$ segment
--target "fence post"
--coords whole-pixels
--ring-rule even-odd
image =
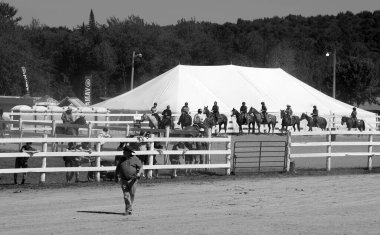
[[[149,155],[149,159],[148,163],[150,167],[151,166],[153,165],[153,159],[154,155],[150,154],[152,155]],[[152,141],[151,143],[150,141],[149,150],[150,151],[154,151],[154,141]],[[152,170],[148,170],[147,174],[147,178],[150,179],[152,178]],[[154,138],[155,135],[153,134],[151,134],[151,138]]]
[[[212,136],[212,127],[208,128],[207,129],[207,138],[211,138]],[[211,154],[207,154],[206,164],[211,164]],[[208,141],[208,149],[210,152],[212,145],[211,147],[211,143],[212,142]]]
[[[111,113],[109,112],[111,111],[107,110],[106,117],[105,116],[106,122],[106,127],[109,127],[109,121],[110,117],[107,115]]]
[[[46,173],[42,172],[40,176],[40,183],[45,183],[45,179]],[[42,158],[42,163],[41,168],[46,168],[47,164],[46,156]],[[48,146],[47,142],[44,142],[42,148],[42,150],[45,154],[47,151],[47,146]],[[43,135],[46,140],[48,136],[49,135],[45,134]]]
[[[126,137],[130,136],[130,126],[131,125],[127,124],[126,129]]]
[[[98,155],[95,158],[96,163],[96,167],[100,167],[101,159],[100,155]],[[100,142],[98,143],[96,143],[96,152],[99,154],[100,154],[101,150],[101,146]],[[95,174],[95,176],[96,182],[100,182],[100,171],[97,171]]]
[[[167,150],[169,146],[169,142],[170,130],[170,126],[166,126],[165,129],[165,136],[167,139],[165,142],[165,149]],[[169,163],[169,155],[167,154],[165,154],[164,159],[164,165],[168,165]]]
[[[20,134],[19,135],[21,139],[23,135],[22,130],[22,115],[20,115],[19,124],[19,130]],[[22,145],[22,143],[19,143],[19,149],[21,149]]]
[[[230,175],[231,173],[231,138],[229,135],[228,139],[229,137],[229,142],[227,142],[226,146],[226,150],[230,152],[227,154],[226,155],[226,164],[230,165],[229,166],[226,170],[226,175]]]
[[[326,171],[330,171],[331,169],[331,129],[329,134],[328,132],[327,136],[326,141],[330,143],[329,144],[327,147],[327,153],[329,154],[326,158]]]
[[[13,110],[11,110],[10,119],[11,121],[14,121],[14,115],[12,114],[14,114]],[[13,122],[10,124],[10,133],[13,129]]]
[[[290,170],[291,153],[291,132],[289,131],[287,132],[286,149],[286,171],[289,172]]]
[[[88,137],[91,138],[92,130],[92,124],[93,123],[89,122],[88,127]],[[79,128],[78,130],[78,135],[79,133]]]
[[[373,134],[370,134],[369,136],[369,140],[367,140],[371,143],[370,144],[368,147],[368,154],[369,152],[368,159],[368,170],[371,171],[372,169],[372,161],[373,153],[372,155],[373,145],[372,146],[373,138]]]

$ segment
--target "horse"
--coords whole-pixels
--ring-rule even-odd
[[[79,132],[79,128],[77,127],[71,127],[57,126],[56,129],[55,134],[60,134],[71,135],[78,136]],[[87,123],[85,118],[84,116],[80,116],[80,117],[76,119],[73,123],[69,123],[71,124],[84,125]]]
[[[302,113],[300,120],[301,121],[305,119],[307,121],[309,129],[308,131],[312,131],[312,127],[317,127],[323,129],[321,130],[326,130],[327,124],[327,122],[325,118],[321,117],[317,117],[317,122],[314,122],[314,119],[306,114],[307,113]]]
[[[251,125],[252,125],[252,129],[254,134],[254,121],[253,116],[249,115],[245,115],[247,116],[246,119],[247,119],[245,123],[244,120],[244,116],[239,113],[235,108],[233,108],[231,117],[234,116],[236,116],[236,121],[239,126],[239,134],[242,134],[243,132],[242,126],[244,125],[248,125],[248,134],[249,134],[251,129]]]
[[[150,122],[149,123],[149,127],[152,129],[165,129],[167,125],[168,126],[172,129],[174,128],[173,122],[172,122],[171,118],[165,118],[165,117],[161,119],[157,119],[157,117],[153,115],[143,114],[141,118],[141,122],[146,121]]]
[[[224,123],[224,129],[226,134],[228,120],[227,116],[223,114],[220,114],[220,116],[217,120],[217,122],[215,122],[216,118],[215,115],[216,114],[209,111],[208,106],[205,106],[203,110],[203,115],[204,113],[207,117],[205,121],[204,120],[205,125],[209,126],[211,128],[214,126],[219,125],[219,134],[221,129],[221,128]]]
[[[360,132],[365,130],[365,122],[362,120],[357,120],[357,121],[355,124],[354,121],[351,117],[343,116],[342,115],[341,124],[342,126],[345,122],[349,131],[350,130],[352,129],[350,128],[358,128]]]
[[[192,122],[192,118],[188,113],[184,112],[183,111],[179,119],[177,124],[182,126],[181,127],[183,130],[186,127],[191,126]]]
[[[248,114],[252,114],[256,123],[258,128],[258,132],[260,133],[260,124],[267,124],[268,126],[268,133],[270,133],[272,129],[272,133],[273,135],[274,131],[277,121],[276,119],[277,119],[275,115],[267,114],[267,119],[269,119],[269,122],[262,118],[262,114],[255,109],[256,108],[251,107],[248,113]]]
[[[282,124],[281,131],[282,133],[285,126],[287,131],[288,126],[293,126],[294,131],[296,131],[296,127],[295,127],[297,124],[297,128],[299,132],[300,130],[300,120],[299,116],[295,116],[294,114],[291,118],[285,116],[285,110],[280,110],[282,120]]]

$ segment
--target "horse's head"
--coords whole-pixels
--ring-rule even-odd
[[[342,125],[347,122],[347,118],[348,119],[346,116],[342,116],[341,121],[341,125]]]
[[[85,116],[81,115],[82,116],[78,116],[80,117],[76,119],[74,123],[75,124],[85,125],[87,122],[85,118]]]
[[[203,113],[204,114],[206,114],[208,116],[210,112],[208,108],[208,106],[204,106]]]
[[[300,120],[306,119],[307,115],[304,113],[302,113]]]
[[[149,120],[148,117],[148,116],[145,112],[141,117],[141,121],[145,121]]]
[[[231,117],[238,114],[238,112],[234,107],[231,112],[232,112]]]

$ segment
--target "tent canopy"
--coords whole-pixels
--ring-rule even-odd
[[[258,68],[237,66],[233,65],[215,66],[195,66],[179,65],[129,92],[123,94],[94,105],[92,107],[103,107],[113,110],[125,110],[148,111],[152,107],[154,102],[158,102],[158,111],[162,112],[169,104],[173,113],[178,113],[185,102],[189,103],[190,110],[195,113],[198,108],[206,106],[212,107],[214,100],[218,102],[219,108],[221,113],[231,114],[232,107],[239,110],[243,101],[246,102],[247,107],[254,107],[259,111],[263,100],[268,108],[268,112],[279,113],[281,109],[285,109],[287,104],[291,105],[294,113],[311,112],[314,104],[318,107],[319,113],[326,115],[332,113],[343,115],[349,115],[352,110],[352,106],[332,98],[326,95],[294,77],[279,68]],[[363,116],[373,115],[373,113],[358,109],[358,117]]]

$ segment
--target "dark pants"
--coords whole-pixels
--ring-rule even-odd
[[[127,212],[131,212],[132,210],[132,204],[133,204],[136,191],[136,187],[137,179],[126,180],[122,179],[121,180],[121,186],[123,193],[125,205],[125,211]]]
[[[15,161],[15,168],[28,168],[28,162],[27,158],[21,157],[17,157]],[[27,174],[25,173],[22,174],[22,179],[21,184],[24,184],[26,179]],[[17,184],[17,173],[14,173],[14,184]]]

